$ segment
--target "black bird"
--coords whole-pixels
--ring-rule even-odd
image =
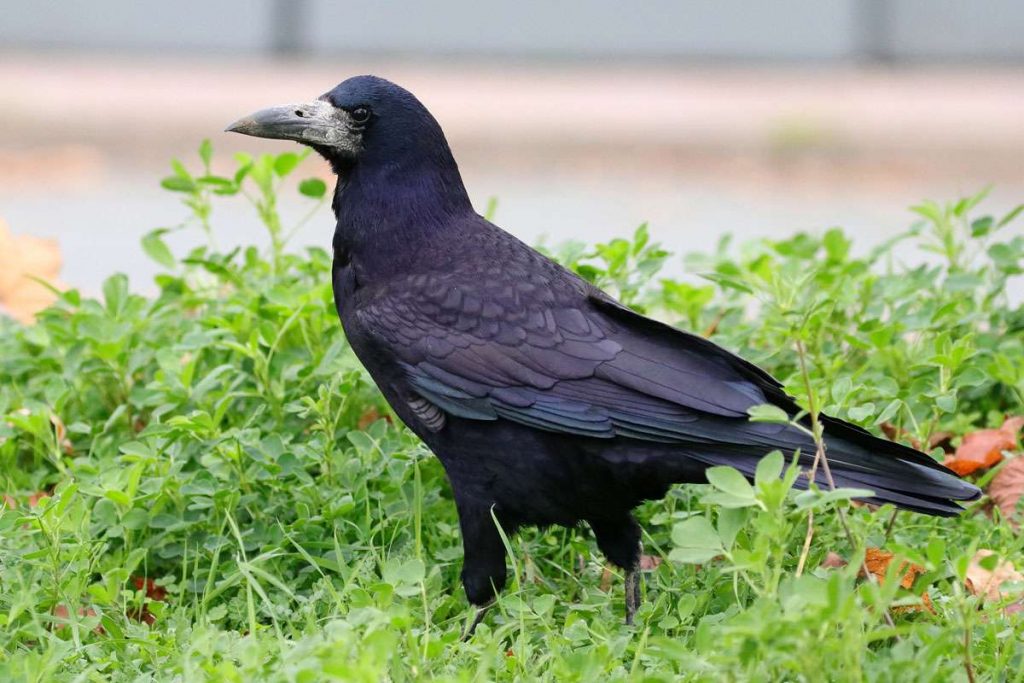
[[[494,519],[508,534],[525,525],[574,525],[586,520],[606,558],[626,571],[626,621],[631,622],[639,601],[640,530],[630,511],[642,501],[662,498],[673,483],[704,483],[706,467],[729,464],[751,478],[759,459],[772,450],[799,451],[808,466],[816,446],[804,432],[790,425],[749,421],[748,408],[771,403],[795,417],[801,409],[770,374],[709,341],[638,314],[478,215],[471,204],[440,124],[411,93],[384,79],[361,75],[347,80],[313,102],[264,109],[231,125],[227,130],[259,137],[293,140],[310,146],[325,158],[339,177],[332,204],[337,220],[333,241],[333,288],[337,310],[350,344],[397,414],[440,458],[453,489],[464,542],[463,584],[470,602],[486,607],[506,583],[506,553]],[[933,515],[955,515],[962,509],[953,502],[976,499],[981,492],[921,452],[875,437],[855,425],[823,415],[824,437],[835,484],[874,490],[870,501]]]

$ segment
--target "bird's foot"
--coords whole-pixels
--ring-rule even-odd
[[[641,603],[640,587],[641,573],[638,566],[627,571],[625,578],[625,622],[627,626],[633,624],[635,614]]]
[[[493,601],[478,608],[473,620],[463,632],[461,638],[462,642],[468,641],[474,633],[476,628],[483,620],[487,612],[493,604]]]

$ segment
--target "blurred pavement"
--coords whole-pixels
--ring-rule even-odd
[[[0,214],[14,231],[59,239],[65,252],[64,280],[92,292],[110,271],[128,272],[137,288],[147,289],[154,270],[138,248],[138,239],[151,228],[177,224],[186,214],[177,197],[158,188],[172,155],[194,165],[194,149],[204,136],[212,139],[224,172],[230,170],[233,151],[281,151],[289,146],[221,133],[226,123],[265,105],[313,98],[349,75],[371,72],[387,77],[414,91],[444,126],[477,207],[482,209],[490,196],[499,198],[498,223],[527,240],[608,239],[649,220],[654,237],[675,251],[709,250],[724,232],[746,237],[845,226],[867,245],[903,229],[912,220],[904,207],[923,198],[952,199],[993,183],[992,211],[1006,210],[1024,198],[1024,70],[1009,67],[857,68],[850,66],[679,66],[641,62],[621,64],[432,61],[417,63],[358,59],[274,61],[231,58],[159,58],[0,53]],[[216,210],[213,220],[220,246],[262,238],[256,217],[241,205]],[[297,234],[296,242],[328,246],[334,222],[326,207]],[[284,202],[284,213],[297,219],[309,204],[299,196]],[[298,175],[326,174],[324,163],[312,158]],[[200,234],[175,235],[177,248],[201,241]]]

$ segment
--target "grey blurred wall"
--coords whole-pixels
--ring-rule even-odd
[[[469,0],[362,2],[319,0],[176,0],[172,2],[133,0],[0,0],[0,48],[33,48],[242,53],[287,52],[320,55],[358,53],[583,58],[595,56],[677,59],[763,59],[819,61],[875,59],[900,60],[1024,59],[1024,0],[722,0],[714,1],[672,0],[564,0],[505,2],[476,2]]]

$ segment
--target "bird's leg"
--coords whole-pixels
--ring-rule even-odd
[[[642,575],[640,570],[639,563],[626,571],[625,580],[625,625],[632,625],[635,614],[641,603],[640,584]]]
[[[641,546],[640,541],[640,528],[630,513],[614,517],[587,520],[595,534],[599,547],[609,561],[625,570],[625,624],[631,625],[641,602],[640,587],[641,576],[640,571]]]
[[[463,638],[468,638],[483,619],[498,592],[502,590],[506,582],[505,548],[497,528],[489,506],[462,500],[456,494],[456,500],[463,539],[464,553],[464,562],[461,576],[468,600],[479,608],[473,621],[463,634]]]
[[[474,633],[476,628],[483,620],[488,611],[493,604],[493,599],[491,602],[477,608],[476,613],[473,620],[462,633],[461,640],[464,642],[469,640]]]

